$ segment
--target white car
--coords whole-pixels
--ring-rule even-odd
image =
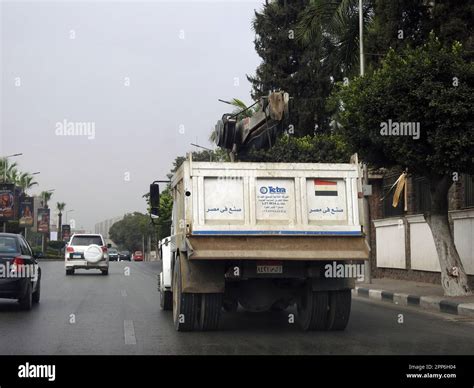
[[[105,243],[101,234],[73,234],[68,243],[65,250],[65,265],[66,275],[73,275],[76,268],[77,269],[99,269],[103,275],[108,275],[109,266],[108,247]]]

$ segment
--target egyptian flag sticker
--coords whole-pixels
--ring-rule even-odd
[[[315,196],[336,196],[338,195],[337,188],[337,182],[333,181],[323,180],[319,179],[315,179],[314,181],[315,187]]]

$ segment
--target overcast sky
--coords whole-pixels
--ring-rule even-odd
[[[77,226],[92,230],[96,222],[134,211],[146,211],[143,196],[152,180],[165,178],[175,157],[192,150],[191,141],[209,147],[208,136],[215,123],[228,107],[216,100],[236,97],[250,103],[250,85],[244,75],[254,73],[260,61],[254,50],[251,23],[255,9],[261,9],[262,0],[229,2],[219,1],[166,2],[160,1],[134,2],[115,2],[101,1],[87,2],[1,1],[1,62],[2,68],[1,131],[0,156],[21,152],[23,156],[15,158],[22,170],[42,173],[36,177],[40,184],[31,194],[54,188],[53,207],[57,201],[66,202],[68,209],[75,209],[68,217],[75,220]],[[89,135],[60,135],[65,120],[77,130],[76,123],[90,123]]]

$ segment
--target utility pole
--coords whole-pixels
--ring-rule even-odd
[[[364,56],[363,35],[363,0],[359,0],[359,41],[360,61],[360,75],[364,77],[365,69]]]
[[[367,245],[370,249],[371,224],[370,226],[370,211],[368,199],[369,193],[365,192],[369,187],[368,168],[366,163],[362,163],[362,186],[363,196],[362,200],[363,208],[363,221],[365,237]],[[363,0],[359,0],[359,42],[360,64],[360,77],[364,76],[365,72],[364,50],[363,35]],[[371,283],[371,252],[369,252],[369,259],[365,267],[364,281],[367,283]]]

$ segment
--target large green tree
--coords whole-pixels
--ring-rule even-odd
[[[295,163],[293,162],[306,163],[348,163],[351,155],[344,137],[339,134],[319,134],[312,136],[308,135],[303,137],[297,137],[285,135],[281,136],[270,150],[257,150],[253,149],[249,152],[248,161],[260,162]]]
[[[132,251],[142,250],[142,248],[144,238],[145,242],[150,235],[152,238],[152,244],[156,243],[156,235],[153,226],[151,225],[149,216],[136,211],[134,213],[125,215],[123,219],[113,224],[109,231],[110,239],[122,249]]]
[[[255,13],[253,26],[256,36],[254,41],[257,54],[262,58],[262,62],[256,70],[255,76],[248,76],[248,80],[252,83],[252,96],[254,100],[267,96],[270,91],[277,90],[284,90],[290,94],[290,123],[294,127],[296,135],[302,136],[316,132],[323,132],[329,130],[329,117],[325,105],[325,98],[332,88],[331,75],[338,80],[339,74],[332,74],[329,64],[330,59],[322,60],[325,55],[324,51],[318,40],[303,43],[296,38],[297,24],[303,9],[308,6],[310,0],[297,0],[293,1],[279,0],[266,3],[261,11]]]
[[[333,101],[340,109],[339,121],[342,125],[342,131],[353,151],[357,151],[365,161],[375,166],[389,167],[397,165],[408,169],[409,173],[425,177],[429,181],[431,197],[431,211],[424,216],[431,229],[440,262],[442,283],[447,296],[464,295],[470,292],[461,260],[455,246],[448,219],[448,192],[457,174],[474,172],[474,161],[472,152],[474,148],[474,130],[472,118],[472,108],[474,104],[474,64],[464,59],[461,44],[455,44],[449,49],[432,35],[428,43],[417,48],[405,50],[398,54],[393,50],[389,52],[380,69],[364,77],[357,78],[346,86],[341,86]],[[403,126],[406,135],[401,134]],[[409,128],[405,123],[413,123]]]

